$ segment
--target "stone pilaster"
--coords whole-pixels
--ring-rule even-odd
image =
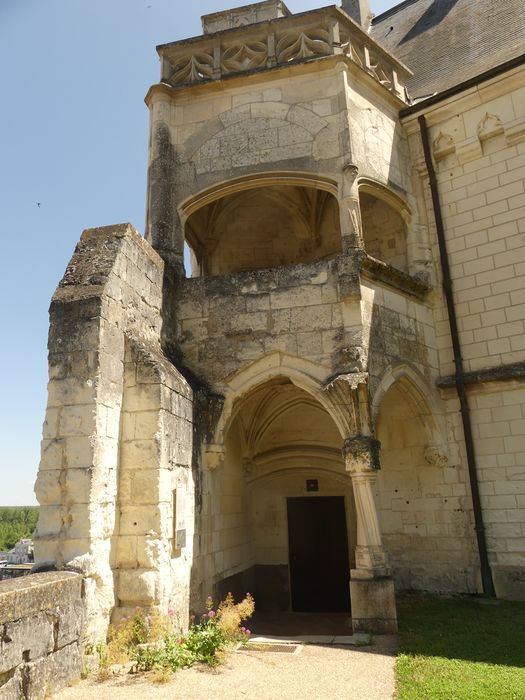
[[[184,274],[184,225],[180,218],[174,203],[174,154],[169,125],[170,105],[170,98],[163,93],[159,93],[150,105],[150,145],[148,177],[146,239],[167,264],[179,274]]]
[[[350,589],[352,612],[352,623],[355,631],[366,631],[380,633],[388,633],[397,631],[397,622],[394,587],[384,550],[382,546],[379,523],[373,490],[377,471],[380,467],[379,457],[380,444],[374,437],[360,435],[348,439],[344,442],[343,449],[346,469],[351,476],[356,507],[357,525],[356,568],[351,571]]]

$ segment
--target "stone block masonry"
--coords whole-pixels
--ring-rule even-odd
[[[184,379],[161,352],[163,261],[129,224],[86,230],[52,300],[49,345],[50,377],[46,417],[43,431],[42,456],[35,490],[41,507],[35,542],[36,561],[80,570],[85,576],[87,634],[92,642],[104,640],[109,622],[139,604],[176,608],[182,627],[187,623],[187,594],[191,559],[193,483],[190,466],[192,429],[192,392]],[[181,523],[188,523],[186,548],[172,557],[170,536],[173,531],[174,492],[180,500],[178,516]]]
[[[0,700],[39,700],[58,690],[80,676],[82,671],[84,620],[83,578],[78,574],[70,572],[48,572],[14,580],[0,582]]]

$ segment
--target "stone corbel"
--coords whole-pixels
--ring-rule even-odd
[[[477,130],[477,134],[480,141],[484,141],[496,137],[504,132],[503,124],[498,116],[487,112],[478,125]]]
[[[440,467],[447,467],[449,460],[448,456],[444,450],[438,446],[430,445],[425,448],[424,452],[424,456],[426,461],[429,465]]]
[[[225,450],[223,445],[213,444],[208,444],[204,446],[204,465],[208,470],[213,471],[223,466],[225,458]]]
[[[433,153],[435,160],[439,162],[441,160],[447,156],[453,154],[456,149],[453,137],[451,135],[441,132],[440,132],[438,136],[433,143]]]
[[[242,464],[242,470],[245,477],[249,478],[253,476],[256,470],[257,465],[252,459],[248,458],[244,458]]]
[[[368,396],[368,374],[363,372],[352,372],[338,375],[325,385],[324,390],[327,394],[334,409],[347,435],[360,435],[370,429],[370,414]]]

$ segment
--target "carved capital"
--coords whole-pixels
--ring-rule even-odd
[[[357,178],[359,171],[358,167],[355,163],[348,162],[344,164],[342,169],[344,174],[353,180]]]
[[[364,436],[360,435],[344,440],[342,451],[345,459],[346,470],[352,475],[366,474],[380,469],[380,442],[372,436]]]

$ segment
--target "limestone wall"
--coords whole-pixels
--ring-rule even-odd
[[[363,279],[361,304],[363,321],[364,346],[369,348],[369,356],[368,369],[371,376],[371,394],[373,395],[388,369],[406,363],[419,371],[430,383],[437,378],[437,358],[435,334],[433,324],[432,307],[427,300],[408,295],[384,285],[379,285],[368,279]]]
[[[472,524],[472,509],[466,467],[449,453],[435,446],[436,436],[432,434],[433,417],[424,405],[425,396],[414,396],[414,390],[405,378],[393,383],[381,402],[375,433],[381,442],[381,470],[378,475],[376,497],[383,540],[394,574],[398,589],[416,589],[443,592],[476,592],[476,549]]]
[[[406,135],[397,122],[397,113],[403,102],[341,55],[258,74],[230,79],[225,90],[218,91],[205,85],[182,86],[175,89],[162,85],[152,87],[147,99],[151,115],[151,136],[149,182],[148,240],[167,259],[182,261],[182,244],[187,219],[195,210],[192,203],[199,194],[240,178],[251,178],[263,174],[307,174],[311,178],[329,178],[335,193],[343,188],[343,167],[348,164],[357,165],[360,174],[387,185],[393,184],[403,194],[412,192]],[[280,185],[278,179],[267,185]],[[237,192],[234,185],[227,194]],[[241,245],[241,255],[248,254]]]
[[[64,572],[35,574],[18,580],[0,582],[0,700],[16,700],[23,699],[40,700],[63,687],[71,681],[79,678],[82,672],[83,638],[85,617],[82,577],[77,574]]]
[[[473,425],[476,455],[489,552],[498,595],[525,597],[525,422],[522,383],[515,363],[523,363],[525,307],[525,183],[525,91],[523,87],[523,68],[517,68],[429,108],[426,114],[439,186],[465,370],[472,373],[468,389]],[[453,375],[454,369],[448,321],[443,298],[438,298],[434,309],[440,376]],[[412,117],[403,120],[409,133],[413,160],[417,165],[425,189],[420,208],[426,208],[429,221],[433,222],[429,188],[425,173],[417,121]],[[451,449],[458,452],[465,464],[463,435],[455,389],[443,389],[451,436]],[[433,259],[438,260],[437,243],[432,223]],[[484,370],[488,370],[488,382],[484,381]],[[436,269],[438,283],[441,273]]]
[[[360,323],[358,302],[341,303],[338,279],[340,261],[336,260],[306,265],[234,275],[219,278],[198,278],[184,281],[178,301],[176,336],[183,354],[184,362],[191,370],[219,389],[224,378],[266,353],[278,350],[288,354],[306,358],[326,368],[326,377],[353,360],[345,349],[360,344]],[[350,274],[355,276],[356,261],[350,261]]]
[[[115,606],[125,609],[135,604],[173,606],[180,610],[182,627],[186,622],[192,540],[193,480],[191,473],[191,390],[175,368],[164,357],[161,350],[161,312],[164,266],[162,260],[129,224],[85,231],[52,301],[49,341],[50,379],[40,467],[35,490],[41,507],[35,542],[35,561],[74,566],[85,574],[88,635],[93,640],[104,638],[111,613]],[[189,522],[187,543],[189,558],[181,551],[171,556],[169,541],[173,530],[173,493],[185,493],[179,513],[183,530]]]
[[[232,434],[227,437],[225,448],[226,457],[223,464],[214,471],[204,470],[202,486],[202,510],[198,519],[199,535],[199,546],[195,553],[193,582],[195,587],[194,592],[194,605],[197,610],[207,596],[224,597],[229,590],[238,597],[249,591],[254,592],[252,570],[254,564],[253,535],[250,525],[250,513],[244,472],[242,451],[236,436]]]

